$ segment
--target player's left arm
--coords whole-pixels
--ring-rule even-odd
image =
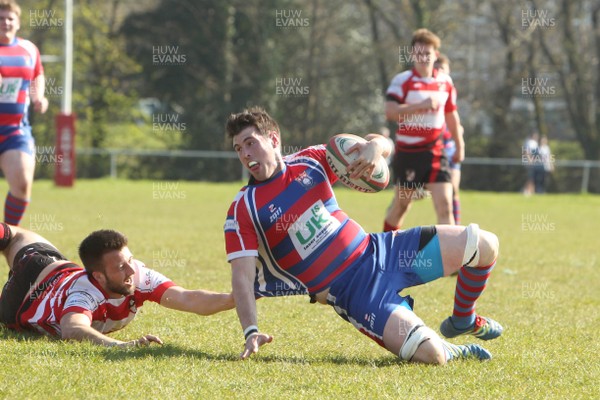
[[[189,312],[201,315],[211,315],[223,311],[233,309],[235,305],[232,293],[221,293],[204,290],[191,290],[185,289],[179,286],[172,286],[165,291],[162,296],[159,304],[165,307],[181,311]]]
[[[370,133],[365,136],[367,143],[357,143],[348,149],[347,154],[358,151],[359,155],[354,162],[347,167],[347,170],[350,174],[350,178],[356,179],[364,175],[371,175],[371,174],[375,168],[380,157],[386,158],[391,154],[392,148],[390,141],[380,134]]]
[[[133,347],[142,346],[146,346],[153,342],[159,344],[163,344],[162,340],[157,336],[149,334],[141,336],[140,339],[132,340],[127,342],[114,339],[98,331],[91,326],[91,320],[89,316],[79,312],[68,312],[60,319],[61,335],[62,340],[89,341],[95,344],[105,346]]]
[[[47,111],[49,103],[45,95],[45,77],[43,73],[33,79],[32,84],[30,91],[30,97],[33,105],[36,112],[44,113]]]
[[[465,156],[465,148],[464,144],[463,133],[464,129],[460,123],[460,119],[457,111],[455,110],[445,114],[445,121],[454,141],[455,141],[456,150],[452,161],[455,163],[459,163],[463,161]]]

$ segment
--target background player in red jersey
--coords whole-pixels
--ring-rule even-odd
[[[0,168],[7,180],[9,187],[4,209],[4,220],[9,224],[18,225],[30,201],[35,165],[35,147],[27,115],[30,99],[36,112],[45,113],[48,107],[48,100],[45,96],[45,79],[38,49],[33,43],[16,36],[20,26],[21,8],[12,0],[0,0],[0,157]]]
[[[384,222],[384,231],[399,229],[411,204],[412,200],[419,197],[418,192],[425,189],[430,190],[439,224],[455,224],[452,212],[452,188],[449,168],[442,138],[444,125],[448,128],[455,142],[456,150],[452,160],[457,163],[464,159],[464,146],[456,104],[456,91],[449,76],[434,69],[434,63],[439,54],[440,40],[436,35],[425,29],[418,29],[413,35],[411,45],[414,58],[414,68],[403,72],[394,77],[386,93],[385,115],[387,120],[398,122],[399,126],[396,132],[396,152],[393,164],[396,183],[396,193],[391,205],[387,210]]]
[[[258,351],[259,347],[272,341],[272,336],[259,331],[255,298],[296,294],[310,294],[311,301],[331,305],[337,314],[364,334],[404,360],[442,364],[456,358],[469,357],[488,359],[492,356],[479,345],[455,345],[443,340],[412,311],[412,298],[398,294],[405,288],[422,284],[459,271],[452,316],[443,321],[440,330],[444,336],[452,338],[466,333],[487,341],[502,335],[502,327],[492,319],[478,316],[475,312],[475,304],[485,287],[498,253],[498,240],[494,234],[481,230],[473,223],[467,227],[442,225],[416,228],[400,231],[368,234],[338,206],[332,186],[338,179],[326,160],[326,148],[322,145],[311,146],[284,158],[281,153],[281,136],[278,124],[262,108],[252,108],[229,117],[225,128],[241,163],[251,174],[249,184],[241,189],[229,209],[224,227],[227,258],[232,268],[232,286],[238,315],[245,337],[243,360]],[[347,151],[358,151],[358,157],[347,169],[353,179],[371,173],[380,157],[388,155],[391,149],[388,141],[382,135],[368,134],[366,143],[358,143]]]
[[[172,309],[206,315],[234,308],[233,296],[229,293],[219,293],[203,290],[188,290],[178,286],[160,273],[150,269],[134,258],[128,247],[127,238],[117,231],[105,230],[93,232],[80,245],[79,252],[85,269],[69,261],[48,241],[40,235],[22,228],[0,223],[0,246],[10,266],[9,277],[0,296],[0,322],[13,329],[35,331],[64,339],[87,340],[99,345],[110,346],[130,346],[147,345],[153,342],[162,344],[161,338],[147,333],[138,339],[125,342],[111,338],[106,334],[123,328],[132,321],[145,301],[151,301]]]

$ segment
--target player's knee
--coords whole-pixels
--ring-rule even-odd
[[[423,363],[443,365],[446,359],[444,350],[438,335],[431,329],[422,324],[418,324],[411,328],[400,350],[399,356],[403,359],[407,361],[419,362]]]
[[[412,361],[430,364],[439,365],[446,365],[446,356],[443,348],[440,342],[439,338],[433,338],[428,341],[423,343],[419,348],[415,354]]]
[[[439,336],[432,329],[423,325],[419,325],[412,329],[405,341],[400,352],[400,357],[409,361],[431,364],[444,365],[446,362],[446,355]]]
[[[480,256],[478,266],[487,266],[493,263],[497,259],[499,252],[499,242],[498,238],[494,233],[487,231],[481,230],[479,238],[479,248]]]
[[[477,224],[470,224],[465,229],[467,236],[463,258],[462,265],[469,267],[481,267],[491,265],[497,258],[499,250],[499,242],[496,235],[488,231],[481,230]]]

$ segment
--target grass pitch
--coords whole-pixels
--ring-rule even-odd
[[[214,399],[233,398],[295,399],[352,398],[360,399],[531,398],[600,398],[600,342],[598,332],[600,325],[600,254],[597,227],[600,216],[600,196],[548,195],[526,198],[518,194],[463,192],[462,197],[463,223],[478,222],[482,228],[495,232],[500,238],[501,254],[488,287],[478,305],[478,311],[497,319],[506,328],[503,337],[485,344],[495,357],[491,362],[461,361],[442,367],[407,364],[367,339],[325,306],[310,304],[305,296],[261,300],[258,304],[260,329],[275,336],[275,340],[246,362],[237,361],[244,339],[234,310],[206,318],[168,310],[149,302],[133,323],[113,336],[126,341],[150,332],[160,336],[166,345],[140,349],[108,349],[85,343],[68,342],[0,329],[0,398],[96,399],[119,398],[141,399],[152,398]],[[222,184],[145,181],[82,180],[72,189],[60,189],[45,181],[35,182],[33,200],[21,224],[46,236],[67,256],[77,262],[77,245],[89,231],[110,227],[126,233],[135,256],[185,287],[230,291],[230,270],[225,258],[222,228],[227,208],[242,184]],[[454,278],[445,278],[424,286],[407,290],[416,300],[415,312],[435,330],[452,309]],[[391,193],[363,194],[339,187],[336,191],[341,206],[368,231],[379,231]],[[407,227],[435,223],[431,200],[416,202],[407,219]],[[5,278],[8,265],[0,261],[0,273]],[[462,343],[470,339],[457,338],[453,343]]]

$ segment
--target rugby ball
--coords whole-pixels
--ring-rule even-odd
[[[351,179],[350,174],[346,172],[346,167],[354,161],[358,156],[359,152],[353,152],[347,156],[346,152],[357,142],[363,143],[367,140],[357,135],[343,133],[333,136],[328,142],[326,146],[326,156],[328,164],[339,179],[344,185],[355,190],[367,193],[376,193],[386,188],[389,182],[389,170],[385,158],[381,157],[371,177],[366,176],[356,179]]]

